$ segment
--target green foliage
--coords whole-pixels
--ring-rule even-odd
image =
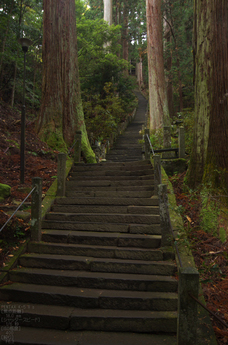
[[[202,206],[200,213],[200,220],[201,218],[200,224],[202,228],[205,232],[213,234],[216,237],[217,233],[219,222],[219,217],[220,211],[218,206],[216,202],[212,199],[211,192],[210,188],[204,187],[201,192],[201,196]]]
[[[153,130],[150,135],[150,139],[153,147],[155,149],[162,149],[163,147],[163,130],[161,129],[156,129],[158,130]]]
[[[193,143],[194,123],[194,111],[191,110],[193,109],[185,109],[181,112],[177,113],[177,116],[173,118],[172,125],[172,141],[173,139],[172,146],[175,143],[176,148],[178,144],[178,128],[179,126],[183,126],[185,130],[185,150],[189,156],[191,154]]]
[[[42,43],[42,1],[34,0],[27,0],[26,2],[6,1],[2,1],[0,15],[0,93],[2,100],[13,103],[22,103],[23,87],[24,63],[24,54],[18,41],[19,38],[23,36],[31,39],[33,43],[33,46],[29,48],[27,55],[26,81],[26,91],[25,95],[27,105],[39,107],[39,103],[41,82],[41,52],[40,47]],[[15,98],[12,97],[12,91],[15,87]]]
[[[122,121],[124,121],[126,114],[124,110],[124,103],[121,98],[116,96],[116,91],[113,87],[112,83],[106,83],[104,87],[105,98],[100,94],[90,95],[92,94],[85,94],[84,97],[87,98],[84,102],[84,110],[86,125],[88,132],[93,133],[93,137],[100,141],[102,141],[113,133],[117,130],[117,125]]]

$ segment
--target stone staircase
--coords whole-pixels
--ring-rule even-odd
[[[18,267],[10,272],[10,282],[0,288],[1,308],[2,315],[7,314],[6,302],[18,311],[14,316],[23,315],[17,319],[18,325],[23,326],[23,331],[15,332],[20,339],[38,328],[43,331],[53,330],[72,333],[81,331],[102,332],[166,333],[176,333],[177,321],[177,281],[174,277],[176,270],[173,252],[166,248],[160,248],[161,235],[158,199],[153,194],[153,170],[149,161],[102,163],[95,165],[78,164],[74,166],[67,180],[66,197],[56,199],[49,213],[47,213],[42,225],[42,242],[29,242],[28,252],[20,257]],[[46,342],[33,342],[22,340],[21,344],[50,344]]]

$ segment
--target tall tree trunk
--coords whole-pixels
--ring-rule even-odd
[[[126,4],[124,4],[123,13],[123,33],[122,38],[123,56],[123,60],[124,58],[127,62],[129,58],[129,47],[128,30],[128,9]],[[127,69],[125,72],[128,73]]]
[[[169,114],[166,87],[164,70],[162,29],[161,2],[161,0],[146,0],[147,20],[147,42],[148,56],[149,90],[150,121],[150,129],[156,129],[161,128],[164,126],[170,126]]]
[[[75,0],[44,0],[43,4],[44,8],[43,33],[43,69],[42,92],[42,100],[41,109],[37,124],[37,129],[41,138],[51,146],[62,151],[66,151],[66,144],[70,145],[73,141],[76,131],[81,129],[82,133],[82,150],[88,162],[95,162],[95,156],[90,146],[86,130],[82,105],[78,67],[77,48],[76,23],[75,14]]]
[[[167,73],[168,75],[166,79],[167,89],[167,96],[168,102],[169,116],[172,118],[175,114],[174,110],[173,95],[173,79],[171,73],[173,60],[172,62],[172,51],[171,47],[172,37],[171,26],[165,16],[164,24],[165,38],[165,44],[164,49],[167,53],[166,63],[166,67]]]
[[[194,145],[191,157],[187,178],[189,185],[194,188],[200,183],[209,181],[218,187],[223,187],[227,188],[228,180],[228,67],[227,63],[228,59],[228,11],[227,0],[211,0],[209,3],[205,0],[195,0],[194,7],[194,44],[195,66],[195,118]]]
[[[112,15],[113,11],[112,4],[112,0],[103,0],[104,2],[104,20],[108,22],[110,26],[111,24],[112,26]]]

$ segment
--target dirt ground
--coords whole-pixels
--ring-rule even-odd
[[[44,143],[38,139],[35,130],[35,124],[34,120],[26,120],[25,158],[25,182],[22,186],[20,183],[20,152],[21,114],[2,102],[0,102],[0,183],[9,185],[11,188],[11,195],[0,204],[0,229],[9,217],[7,213],[17,208],[20,203],[28,194],[32,187],[32,177],[41,177],[43,181],[43,197],[53,182],[57,174],[57,156],[58,152],[52,150]],[[3,265],[13,250],[18,248],[19,244],[24,242],[29,233],[29,225],[26,220],[18,219],[14,217],[7,227],[0,233],[0,265]],[[25,205],[29,213],[29,198]]]
[[[183,211],[182,215],[184,222],[185,231],[188,235],[191,250],[198,270],[200,274],[200,280],[207,306],[211,311],[227,325],[228,325],[228,241],[222,243],[218,235],[215,236],[202,230],[200,224],[200,217],[201,201],[200,194],[195,194],[194,196],[186,194],[183,190],[183,184],[185,173],[170,178],[173,185],[174,191],[176,196],[177,204]],[[212,321],[218,344],[221,345],[228,344],[228,328],[215,317],[211,316]],[[224,219],[219,219],[223,226]]]

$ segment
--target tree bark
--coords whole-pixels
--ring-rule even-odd
[[[123,56],[123,60],[124,58],[127,62],[129,58],[129,48],[128,31],[128,8],[126,4],[124,4],[123,13],[123,33],[122,38]],[[128,70],[126,70],[125,73],[128,74]]]
[[[112,5],[112,0],[103,0],[104,2],[104,20],[108,22],[111,27],[112,24],[112,12],[113,14]]]
[[[195,81],[195,116],[194,145],[191,157],[187,178],[188,184],[193,188],[203,182],[210,182],[216,187],[227,187],[228,179],[228,75],[228,67],[227,63],[228,59],[228,15],[227,0],[211,0],[209,4],[206,0],[195,0],[194,8],[195,12],[194,19],[194,29]]]
[[[73,141],[76,131],[82,130],[82,150],[88,162],[95,162],[95,156],[90,146],[86,130],[82,105],[78,67],[75,4],[75,0],[44,0],[43,4],[44,8],[43,33],[43,68],[42,91],[42,100],[41,109],[37,124],[37,129],[39,136],[51,146],[61,151],[66,151],[66,144],[70,145]]]
[[[150,121],[150,129],[156,129],[161,128],[164,126],[170,126],[169,114],[165,78],[164,69],[162,28],[161,4],[161,0],[146,0],[147,20],[147,38],[148,60],[149,88]]]

